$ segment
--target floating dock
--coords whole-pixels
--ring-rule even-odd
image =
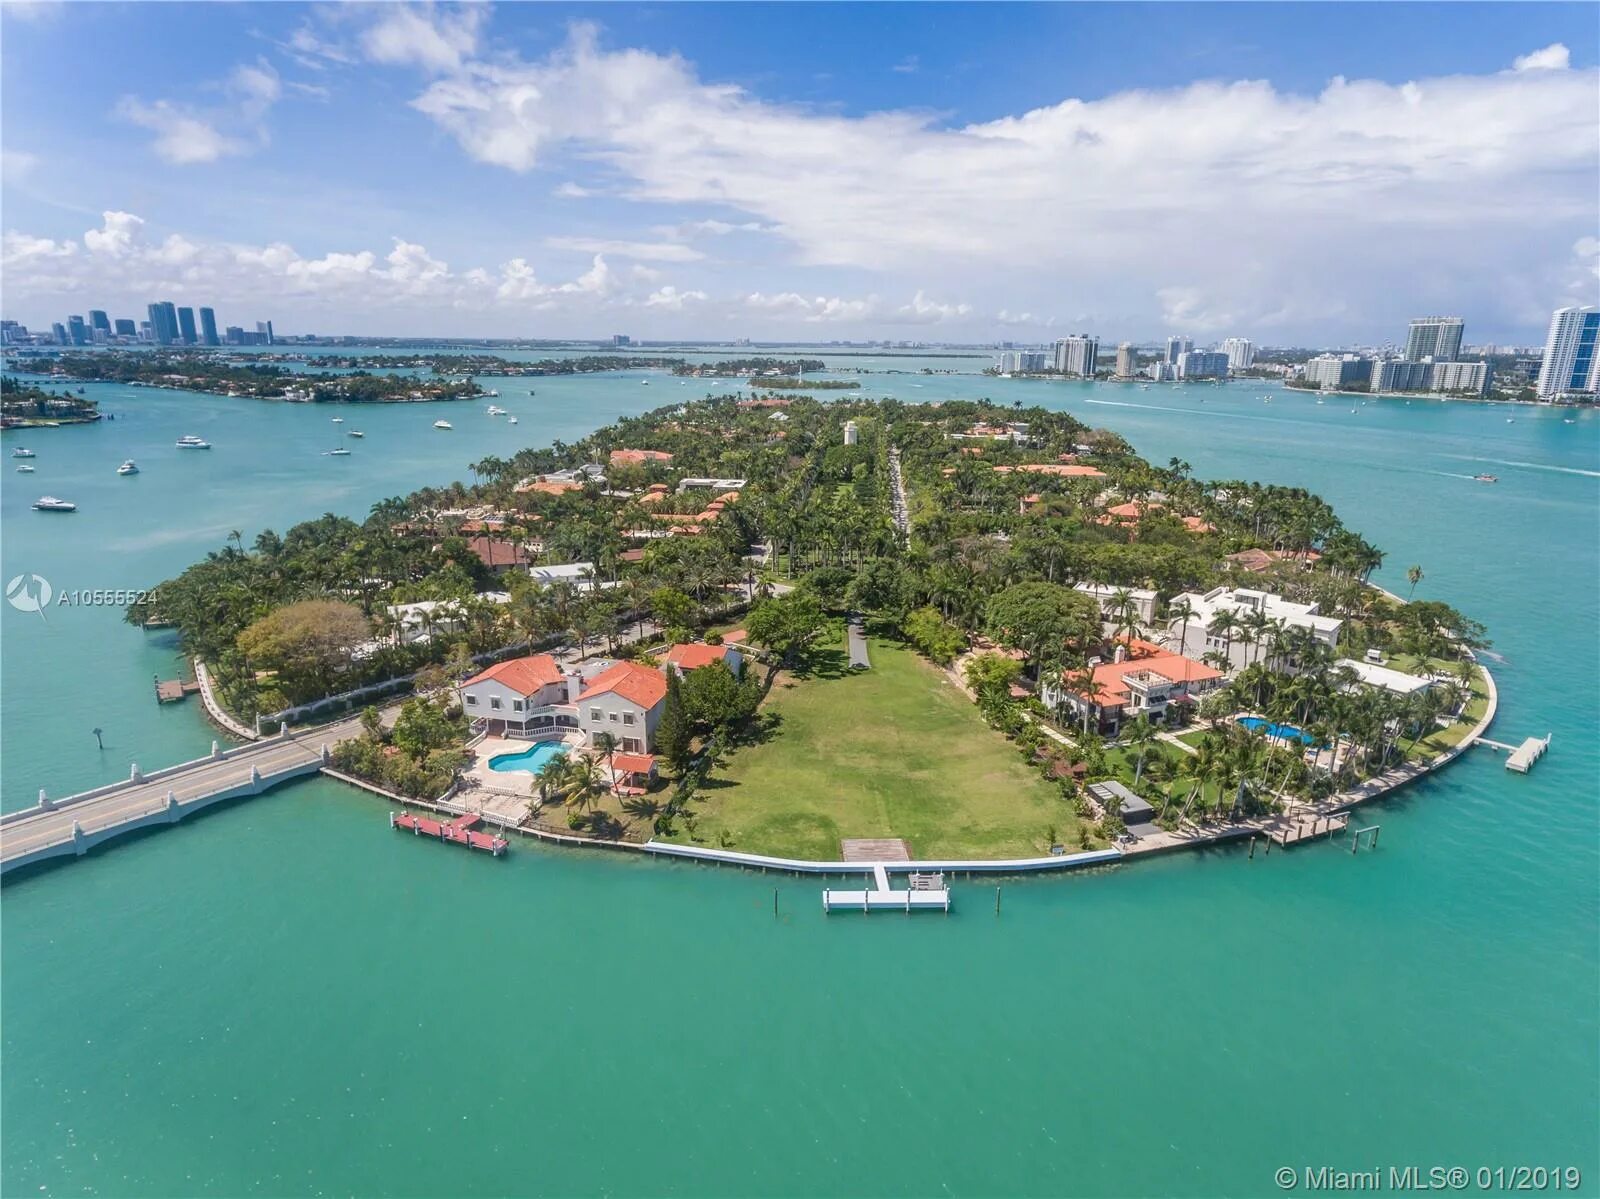
[[[1482,737],[1476,739],[1476,743],[1508,754],[1505,768],[1520,773],[1528,773],[1539,758],[1547,752],[1551,741],[1551,735],[1543,738],[1529,737],[1518,746],[1514,746]]]
[[[157,676],[155,680],[155,691],[158,702],[162,704],[181,701],[189,695],[198,692],[199,686],[198,681],[169,680],[163,681]]]
[[[441,821],[407,812],[390,813],[390,827],[413,831],[414,835],[431,837],[444,841],[464,845],[470,849],[486,850],[496,857],[501,856],[509,846],[508,839],[486,833],[474,831],[474,826],[480,823],[482,817],[472,812],[449,821]]]
[[[927,874],[913,873],[909,875],[909,887],[905,890],[893,890],[889,884],[887,869],[881,863],[872,866],[875,888],[870,890],[847,890],[825,889],[822,894],[824,912],[829,913],[836,909],[870,911],[875,909],[910,912],[914,910],[939,910],[949,913],[950,895],[942,873]]]

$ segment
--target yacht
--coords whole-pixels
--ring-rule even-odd
[[[1515,418],[1506,418],[1506,423],[1515,423]]]
[[[507,414],[508,411],[496,405],[490,405],[487,409],[487,415],[494,416],[501,416]]]
[[[11,457],[16,458],[33,458],[37,456],[34,451],[22,447],[18,447],[13,450]]]
[[[344,418],[336,416],[336,417],[331,418],[331,423],[335,423],[337,424],[344,423]]]
[[[484,393],[488,398],[498,398],[500,394],[497,389],[491,389]]]
[[[453,429],[453,425],[449,422],[441,419],[434,422],[433,427],[436,429],[445,430],[449,430]]]
[[[139,468],[133,459],[127,459],[117,469],[117,474],[125,476],[139,473]]]
[[[179,448],[211,449],[211,443],[195,435],[184,435],[177,440],[175,444]]]
[[[352,452],[349,448],[339,447],[326,452],[326,456],[350,456]]]
[[[648,386],[650,382],[648,379],[641,379],[641,385]]]
[[[357,430],[351,430],[347,432],[347,436],[354,438],[364,438],[365,435],[363,431]]]
[[[518,418],[513,415],[508,417],[508,424],[513,425],[518,424]]]
[[[32,464],[24,464],[17,466],[16,470],[20,473],[33,473],[37,470]]]
[[[32,505],[35,510],[57,512],[74,512],[77,508],[77,504],[50,496],[43,496]]]
[[[1475,481],[1486,483],[1494,483],[1498,482],[1497,476],[1491,474],[1483,473],[1474,476]]]

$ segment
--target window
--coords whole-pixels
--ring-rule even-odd
[[[610,722],[614,723],[618,722],[619,717],[617,713],[614,712],[609,714],[609,718]]]
[[[643,747],[637,738],[624,738],[622,742],[622,747],[624,752],[633,753],[639,753],[643,752]]]
[[[590,715],[591,721],[595,723],[599,723],[603,721],[604,717],[603,711],[598,708],[591,708]]]
[[[513,699],[512,704],[512,710],[519,712],[523,710],[524,704],[523,700],[519,699]]]
[[[465,697],[465,702],[467,706],[477,706],[478,701],[477,696],[468,693]]]
[[[635,717],[633,713],[629,712],[625,712],[622,716],[622,721],[624,725],[631,726],[635,724]]]
[[[490,707],[494,710],[499,710],[502,705],[499,697],[490,696]]]

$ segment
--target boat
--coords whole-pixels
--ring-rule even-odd
[[[127,459],[117,469],[117,474],[126,476],[139,473],[139,468],[133,459]]]
[[[514,415],[508,417],[508,424],[513,425],[518,424],[518,418]]]
[[[33,473],[37,470],[33,465],[27,464],[24,464],[17,466],[16,470],[20,473]]]
[[[331,418],[331,423],[344,423],[344,418],[338,416]]]
[[[442,419],[434,422],[433,427],[442,430],[450,430],[454,428],[451,423]]]
[[[507,415],[506,410],[496,405],[490,405],[487,409],[487,415],[494,416],[498,416]]]
[[[650,382],[648,379],[641,379],[641,385],[648,386]]]
[[[491,389],[484,393],[488,398],[498,398],[500,394],[497,389]]]
[[[352,451],[347,448],[340,447],[325,452],[327,456],[350,456]]]
[[[1506,423],[1515,423],[1515,418],[1506,418]]]
[[[50,496],[43,496],[32,505],[35,510],[57,512],[73,512],[77,510],[77,504]]]
[[[34,451],[22,447],[18,447],[12,451],[12,458],[33,458],[37,456]]]
[[[195,435],[183,435],[175,443],[178,448],[210,449],[212,444]]]
[[[365,434],[359,430],[349,430],[346,435],[352,438],[364,438]]]
[[[1498,482],[1497,476],[1491,474],[1483,473],[1474,476],[1475,481],[1487,483],[1494,483]]]

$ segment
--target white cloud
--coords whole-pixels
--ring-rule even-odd
[[[361,46],[367,57],[377,62],[394,65],[415,65],[431,71],[442,72],[456,69],[477,47],[480,29],[488,10],[486,6],[475,3],[446,9],[432,4],[414,5],[394,4],[380,6],[380,16],[360,35]]]
[[[82,240],[91,253],[119,257],[129,253],[141,238],[144,220],[134,214],[118,211],[105,211],[102,215],[103,224],[100,229],[87,231]]]
[[[0,150],[0,177],[9,182],[17,182],[32,175],[38,164],[38,156],[30,152],[10,149]]]
[[[274,67],[264,59],[238,64],[222,83],[208,86],[222,97],[222,102],[204,107],[166,99],[148,102],[134,95],[121,98],[114,111],[121,119],[152,131],[156,135],[151,146],[160,158],[176,165],[208,164],[226,156],[244,154],[269,141],[265,118],[283,94],[283,81]],[[296,91],[313,94],[326,89],[294,84]]]
[[[586,237],[560,236],[546,239],[545,244],[551,248],[595,254],[607,254],[645,261],[684,262],[701,259],[703,255],[689,246],[668,242],[644,242]]]
[[[555,188],[553,194],[563,198],[587,198],[597,194],[592,190],[571,181],[566,181]]]
[[[709,298],[705,292],[697,290],[680,291],[672,285],[665,285],[646,298],[645,303],[646,307],[662,308],[680,311],[687,306],[704,302]]]
[[[704,224],[702,234],[750,223],[788,242],[795,267],[853,269],[902,288],[910,274],[941,290],[978,283],[993,309],[1134,314],[1136,336],[1171,314],[1195,322],[1291,320],[1291,313],[1343,311],[1345,320],[1390,321],[1409,308],[1471,291],[1493,295],[1493,279],[1537,265],[1551,287],[1562,269],[1546,250],[1594,227],[1600,73],[1564,66],[1560,47],[1525,55],[1514,70],[1393,83],[1337,77],[1313,95],[1282,91],[1263,81],[1209,82],[1055,103],[1013,116],[953,128],[926,112],[888,111],[859,115],[762,100],[740,87],[705,80],[680,56],[602,47],[594,30],[580,25],[561,49],[532,62],[507,53],[470,58],[425,87],[412,103],[479,161],[522,173],[570,153],[601,164],[610,194],[641,203],[712,207],[745,216]],[[1375,278],[1408,278],[1373,301]],[[789,285],[754,294],[803,296]]]
[[[1519,57],[1514,60],[1513,67],[1515,71],[1542,70],[1567,70],[1570,66],[1570,52],[1564,44],[1556,43]]]
[[[238,139],[223,134],[208,120],[188,112],[165,99],[147,103],[133,97],[125,97],[115,111],[125,120],[152,131],[157,134],[151,146],[159,157],[176,165],[188,165],[213,162],[226,155],[241,153],[248,147]]]

